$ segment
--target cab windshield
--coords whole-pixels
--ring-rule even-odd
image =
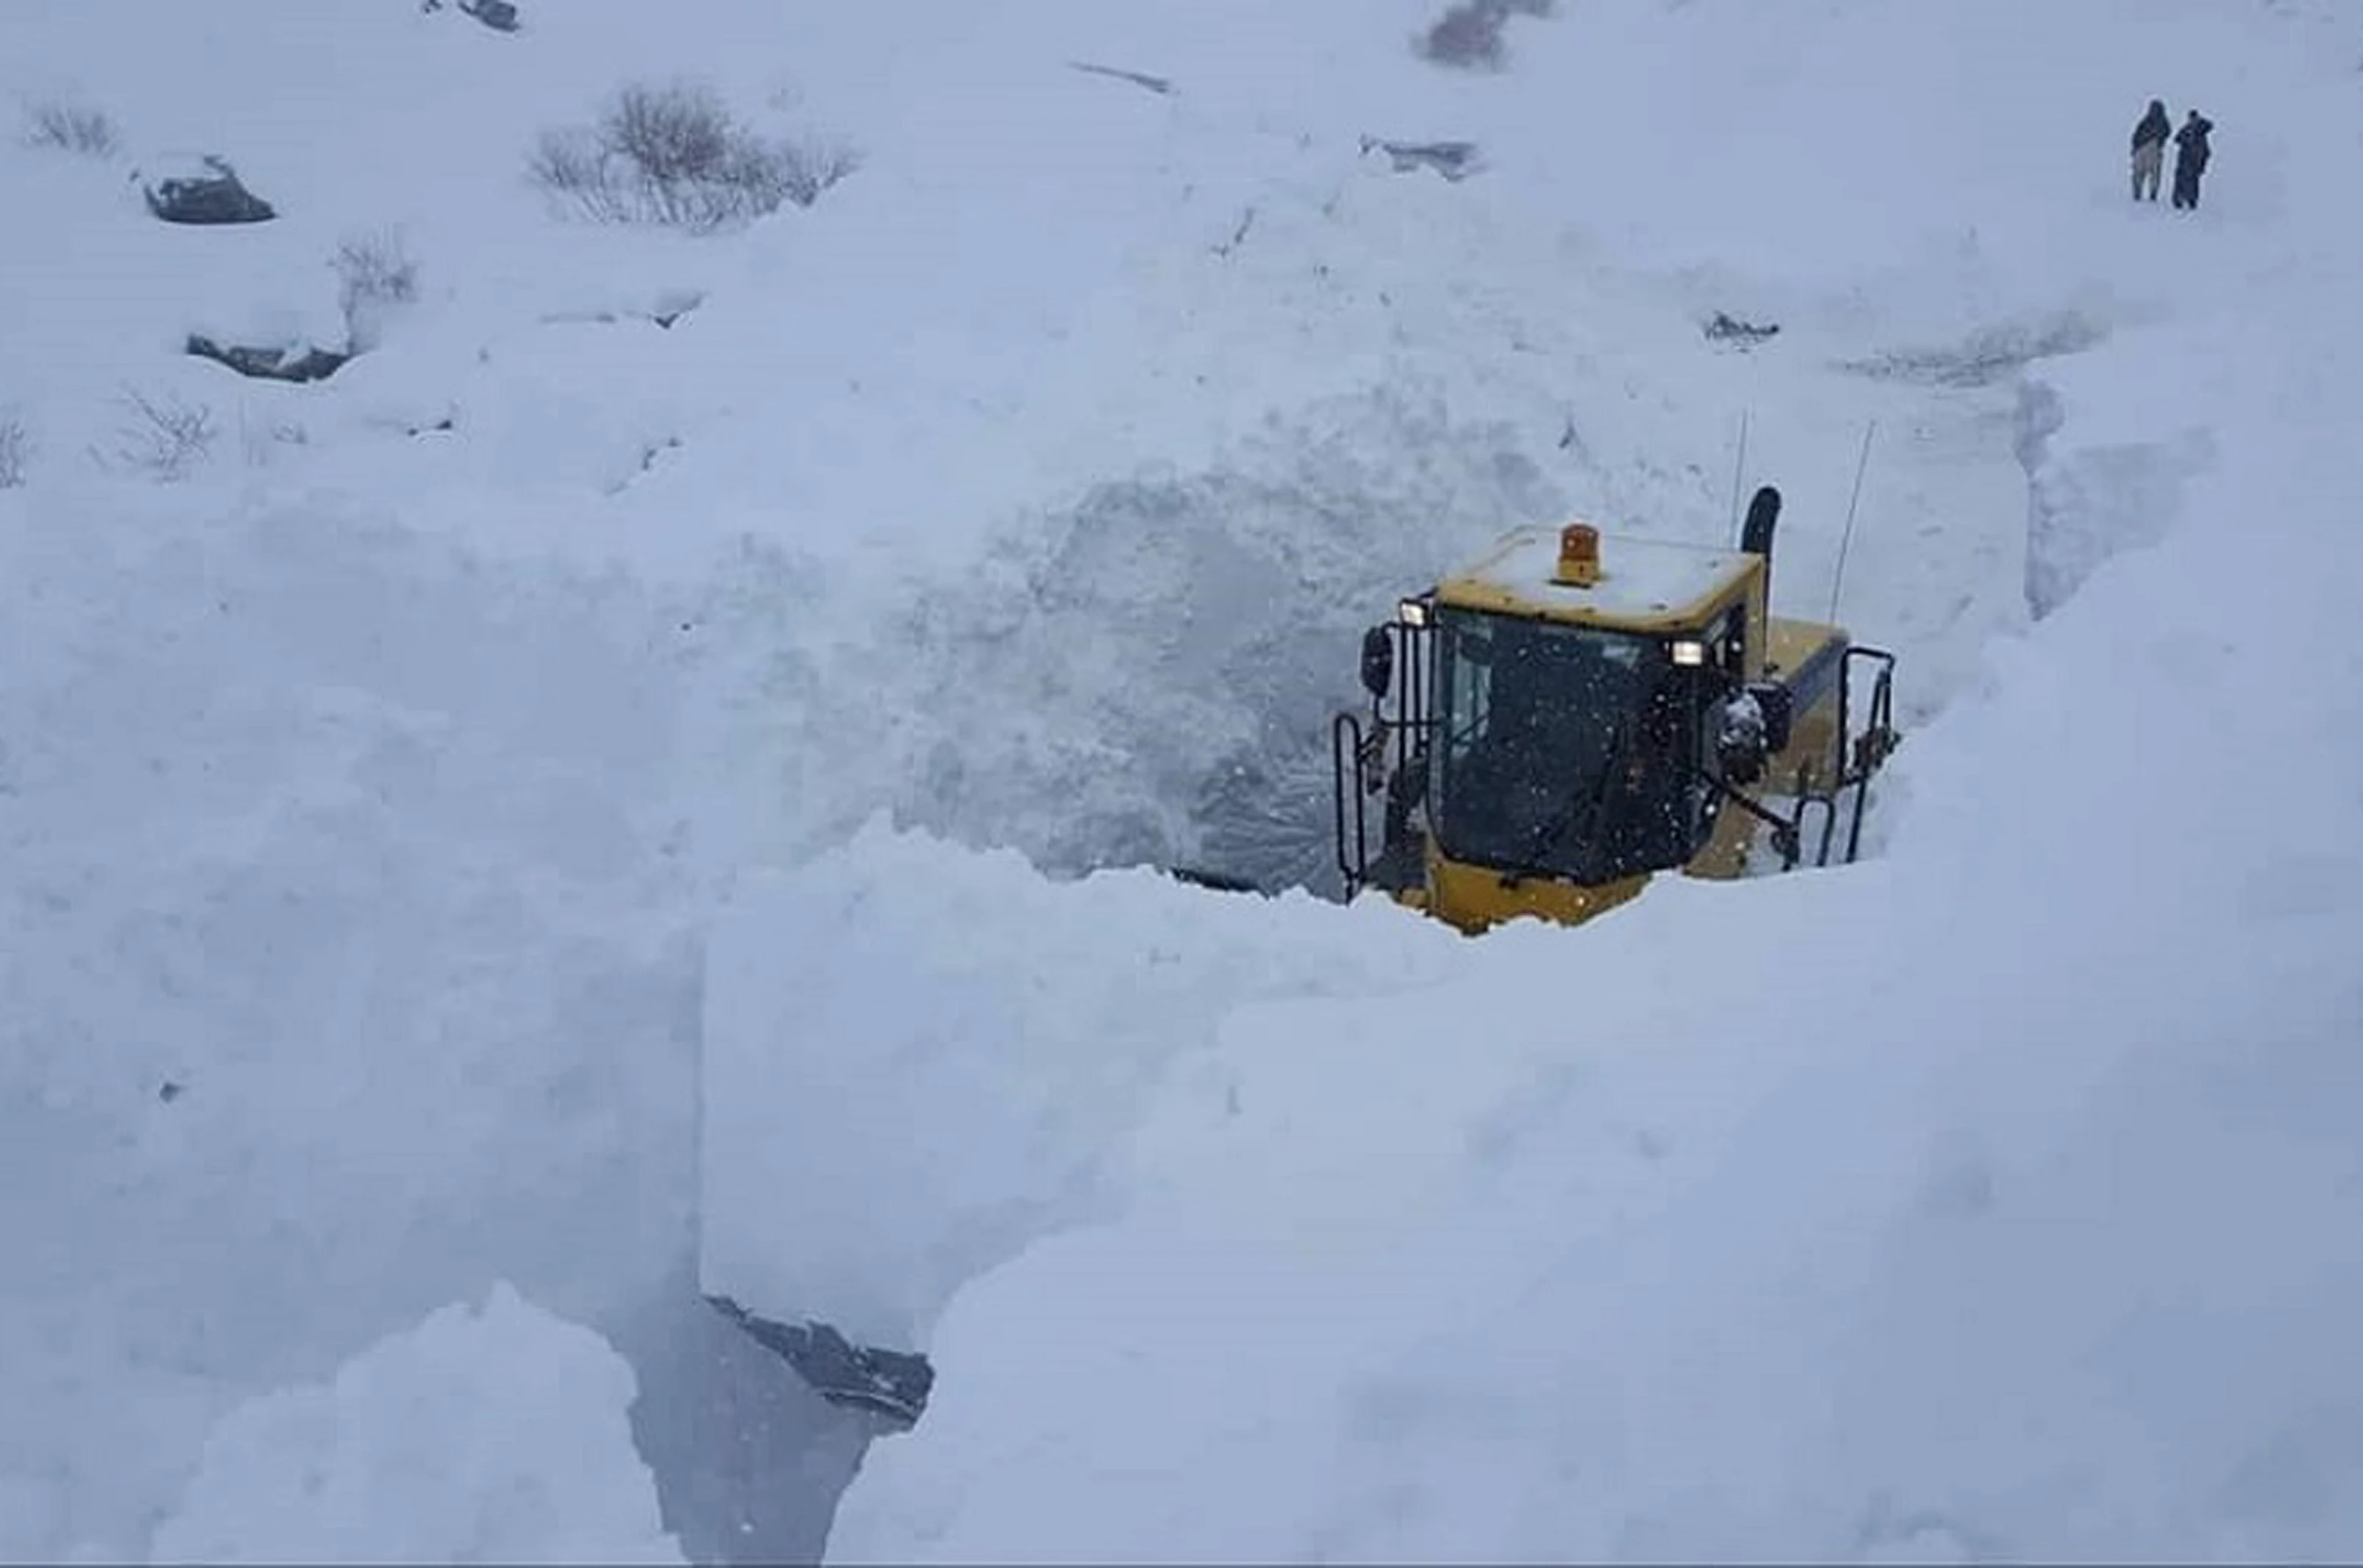
[[[1697,775],[1701,724],[1697,682],[1672,664],[1666,642],[1636,635],[1449,609],[1439,613],[1437,684],[1441,745],[1437,748],[1431,816],[1439,848],[1453,859],[1510,871],[1562,877],[1588,885],[1686,863],[1692,855],[1703,780]]]

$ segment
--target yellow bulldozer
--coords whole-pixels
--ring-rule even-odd
[[[1517,529],[1475,563],[1399,605],[1396,618],[1366,633],[1360,663],[1369,712],[1338,713],[1332,729],[1337,862],[1349,898],[1371,887],[1472,934],[1520,916],[1576,924],[1635,897],[1659,871],[1731,878],[1774,861],[1785,871],[1810,858],[1819,866],[1858,856],[1869,785],[1899,742],[1892,717],[1893,654],[1854,643],[1841,627],[1769,614],[1769,569],[1781,497],[1768,484],[1753,495],[1736,550],[1603,535],[1588,522]]]

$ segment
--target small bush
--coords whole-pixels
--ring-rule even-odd
[[[715,93],[695,84],[678,83],[664,85],[635,84],[623,89],[595,126],[547,131],[527,160],[531,182],[580,215],[599,222],[659,224],[705,232],[765,215],[788,203],[805,207],[859,166],[851,150],[815,142],[765,138],[740,124]]]
[[[621,204],[620,183],[610,166],[611,154],[595,132],[579,127],[544,132],[528,161],[527,175],[536,186],[590,219],[605,222],[627,221]]]
[[[0,417],[0,490],[17,488],[24,483],[32,451],[32,439],[23,423],[13,416]]]
[[[119,135],[111,118],[101,110],[84,105],[52,102],[33,105],[28,110],[25,139],[29,146],[60,149],[94,157],[111,157],[119,146]]]
[[[183,403],[176,398],[152,399],[134,389],[126,388],[121,402],[133,416],[118,428],[118,441],[113,455],[93,453],[101,467],[111,471],[127,470],[144,474],[162,483],[177,480],[209,456],[216,430],[210,407]]]
[[[645,178],[660,185],[670,186],[723,178],[739,133],[727,106],[709,90],[684,83],[659,87],[643,84],[626,87],[610,108],[603,128],[606,142]]]
[[[1459,0],[1414,41],[1415,53],[1434,63],[1464,70],[1500,70],[1506,61],[1506,48],[1501,33],[1512,15],[1548,16],[1553,11],[1553,0]]]
[[[851,149],[832,144],[782,139],[766,144],[750,142],[734,149],[727,181],[734,189],[745,191],[758,212],[774,211],[783,201],[803,208],[814,205],[824,192],[859,169],[859,158]]]
[[[408,252],[401,230],[390,229],[347,237],[329,262],[338,276],[339,305],[346,327],[349,350],[357,353],[375,348],[381,337],[385,316],[395,308],[413,303],[417,297],[417,264]]]

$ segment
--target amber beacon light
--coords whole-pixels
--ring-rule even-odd
[[[1564,585],[1587,588],[1596,585],[1601,576],[1599,536],[1597,529],[1586,524],[1575,523],[1565,525],[1560,531],[1558,561],[1554,580]]]

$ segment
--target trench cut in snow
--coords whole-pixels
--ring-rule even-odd
[[[2356,933],[2363,928],[2363,846],[2335,832],[2363,793],[2363,658],[2343,633],[2363,560],[2313,497],[2346,447],[2331,428],[2292,436],[2247,403],[2208,410],[2224,459],[2192,483],[2195,505],[2268,508],[2251,540],[2309,616],[2243,639],[2184,585],[2217,548],[2201,529],[2122,553],[1997,667],[1993,689],[1931,730],[1912,757],[1912,811],[1882,861],[1849,872],[1728,887],[1671,882],[1581,934],[1513,929],[1456,952],[1444,977],[1407,960],[1353,999],[1271,1000],[1210,974],[1192,990],[1237,999],[1182,1047],[1104,1162],[1125,1174],[1116,1208],[1075,1224],[1045,1211],[1034,1243],[952,1294],[930,1334],[941,1382],[923,1426],[873,1454],[838,1513],[832,1562],[1436,1556],[1868,1560],[2329,1554],[2363,1536],[2363,1512],[2342,1480],[2363,1460],[2363,1379],[2338,1349],[2363,1305]],[[911,953],[858,933],[902,928],[918,880],[897,879],[850,925],[838,969],[899,974]],[[2123,765],[2184,726],[2207,735],[2166,801],[2128,796]],[[1037,944],[1104,923],[1080,888],[1060,919],[1027,911]],[[964,1158],[982,1165],[1000,1132],[963,1108]],[[2322,681],[2270,697],[2293,646]],[[2089,396],[2141,365],[2094,358]],[[1110,1425],[1112,1386],[1158,1419]],[[2302,756],[2316,767],[2258,771],[2253,758]]]

